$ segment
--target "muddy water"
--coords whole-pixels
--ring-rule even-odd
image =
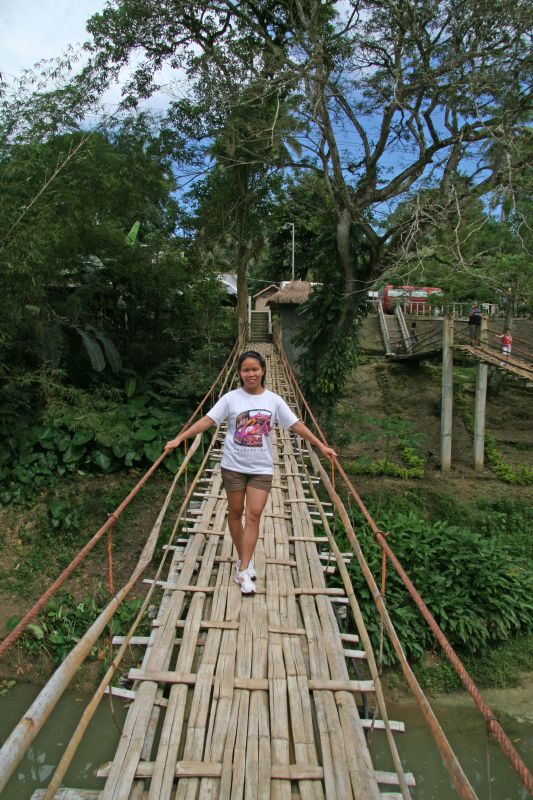
[[[458,694],[430,701],[433,709],[463,769],[480,800],[526,800],[529,795],[492,736],[489,741],[482,718],[468,698]],[[456,800],[459,796],[453,787],[429,731],[416,705],[410,700],[402,703],[386,703],[390,719],[401,720],[406,724],[406,732],[395,736],[404,769],[414,773],[417,787],[413,790],[413,800]],[[491,702],[492,707],[510,739],[529,769],[533,772],[533,713],[521,715],[513,708],[507,708],[513,713],[506,713],[505,691],[500,693],[500,709]],[[394,770],[389,759],[383,733],[375,732],[371,740],[371,750],[376,768]]]
[[[29,800],[35,789],[46,787],[90,697],[76,692],[66,692],[56,708],[1,795],[1,800]],[[119,740],[119,734],[109,707],[107,695],[101,703],[64,781],[65,786],[79,788],[101,788],[104,781],[94,778],[96,769],[111,758]],[[0,696],[0,743],[4,741],[39,692],[39,688],[26,684],[14,686],[6,695]],[[123,700],[115,700],[113,704],[115,718],[120,726],[125,718]]]
[[[483,723],[468,697],[456,693],[432,701],[432,705],[480,800],[525,800],[529,796],[493,740],[488,742]],[[76,693],[67,693],[33,745],[8,786],[2,794],[2,800],[29,800],[34,789],[46,786],[77,722],[88,698]],[[452,786],[424,722],[412,700],[388,704],[389,718],[405,721],[407,733],[395,735],[404,767],[415,774],[417,786],[413,793],[414,800],[455,800],[458,796]],[[80,788],[101,788],[102,782],[94,777],[96,768],[110,759],[118,741],[119,733],[113,721],[107,697],[101,704],[64,782],[65,786]],[[485,697],[497,714],[522,757],[533,771],[533,681],[521,689],[486,692]],[[0,698],[0,742],[4,740],[39,691],[35,686],[19,685]],[[376,769],[393,770],[387,756],[383,732],[375,732],[370,742]],[[123,701],[114,701],[115,716],[120,725],[125,716]]]

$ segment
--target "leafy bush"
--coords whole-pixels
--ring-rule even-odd
[[[73,596],[67,593],[56,597],[49,601],[43,614],[38,617],[36,621],[30,624],[21,638],[22,645],[28,654],[33,656],[45,654],[50,657],[55,664],[61,663],[86,632],[88,628],[107,604],[106,599],[87,596],[80,601],[76,601]],[[142,602],[141,598],[134,600],[124,601],[115,614],[111,622],[111,635],[119,635],[126,633],[137,614]],[[18,624],[19,618],[13,615],[6,623],[7,631],[11,630]],[[101,644],[97,643],[91,650],[91,658],[97,658]]]
[[[412,433],[410,423],[404,420],[386,417],[380,418],[365,416],[360,420],[364,428],[364,432],[358,435],[358,440],[362,442],[371,442],[379,444],[385,452],[385,456],[373,461],[363,456],[356,461],[344,461],[345,467],[348,471],[354,474],[369,474],[373,476],[383,475],[405,479],[424,477],[425,460],[415,448],[421,444],[421,435]],[[399,456],[406,466],[399,465],[390,459],[394,452]]]
[[[149,389],[125,399],[122,392],[66,390],[65,395],[51,403],[40,423],[24,420],[13,426],[0,441],[0,477],[3,487],[0,493],[0,503],[6,504],[14,500],[19,501],[33,494],[35,490],[48,487],[55,478],[74,472],[112,472],[125,467],[144,467],[154,462],[162,452],[164,445],[180,428],[183,413],[179,401],[169,393],[170,383],[164,380],[165,385],[159,392]],[[183,456],[176,451],[167,457],[163,463],[169,471],[176,472]],[[60,521],[61,513],[58,508],[50,511],[53,527],[65,527]],[[126,386],[126,394],[131,391],[131,380]],[[73,527],[72,517],[67,526]]]
[[[533,484],[533,469],[527,465],[522,465],[514,467],[508,463],[497,449],[494,437],[490,433],[485,433],[485,452],[489,466],[494,473],[504,482],[517,485],[529,485]]]
[[[429,522],[417,510],[394,512],[387,508],[379,520],[380,528],[390,532],[389,543],[433,615],[453,646],[471,654],[480,653],[494,644],[533,630],[533,574],[510,557],[506,547],[495,537],[489,538],[443,521]],[[389,567],[387,576],[386,606],[408,656],[418,658],[435,646],[434,637],[393,569]],[[351,577],[375,645],[379,642],[379,629],[370,592],[355,560],[351,567]],[[358,515],[356,521],[360,542],[373,574],[378,577],[381,567],[381,549]],[[392,649],[385,637],[385,662],[395,661]]]

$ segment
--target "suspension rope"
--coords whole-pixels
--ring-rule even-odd
[[[375,538],[386,554],[408,591],[462,682],[487,722],[487,727],[498,743],[502,751],[510,761],[525,786],[533,796],[533,775],[523,761],[492,711],[485,702],[479,690],[429,610],[397,558],[349,479],[338,458],[334,457],[336,467],[348,491],[353,497]],[[327,441],[306,400],[283,351],[278,342],[278,351],[288,377],[306,409],[320,438],[327,445]],[[321,471],[324,482],[328,480],[326,473],[322,467]],[[347,518],[345,523],[351,526]]]
[[[104,524],[78,553],[66,568],[41,596],[12,631],[6,636],[0,644],[0,659],[22,634],[29,624],[45,606],[47,602],[64,583],[71,574],[84,559],[106,532],[114,526],[122,513],[170,452],[168,449],[161,454]],[[210,395],[224,375],[225,379],[222,385],[226,384],[230,371],[234,365],[242,345],[243,339],[239,336],[226,361],[210,388],[193,413],[182,427],[182,431],[189,427],[191,423],[202,410]]]

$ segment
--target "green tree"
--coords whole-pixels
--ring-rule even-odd
[[[149,117],[127,118],[104,133],[53,135],[43,142],[32,143],[29,136],[3,145],[0,166],[2,179],[0,245],[0,273],[5,303],[0,329],[3,365],[10,372],[36,368],[44,362],[66,366],[72,380],[86,382],[90,375],[90,367],[100,370],[106,365],[118,368],[115,346],[135,368],[176,350],[167,330],[184,305],[183,290],[195,278],[185,256],[186,246],[175,236],[178,208],[173,195],[176,185],[172,170],[174,147],[162,140]],[[135,223],[139,223],[139,236],[130,244],[126,236]],[[55,172],[45,191],[40,190]],[[66,165],[57,173],[57,164]]]
[[[525,0],[490,3],[423,0],[351,1],[340,9],[335,3],[316,0],[293,4],[199,0],[193,7],[183,1],[159,7],[136,0],[113,2],[91,20],[93,61],[85,74],[96,87],[113,78],[134,52],[146,56],[125,90],[129,101],[152,92],[161,64],[187,68],[193,92],[205,97],[211,68],[228,77],[248,75],[262,83],[265,91],[290,93],[297,99],[301,123],[306,126],[304,167],[321,171],[334,204],[338,262],[342,277],[344,302],[338,308],[337,326],[341,337],[352,330],[363,283],[373,283],[387,266],[386,259],[404,225],[386,225],[386,208],[424,187],[444,187],[466,163],[478,162],[478,191],[497,186],[501,169],[487,157],[486,146],[502,130],[515,133],[522,129],[532,103],[527,81],[531,66],[531,7]],[[353,225],[364,232],[370,251],[370,266],[353,261],[350,242]]]

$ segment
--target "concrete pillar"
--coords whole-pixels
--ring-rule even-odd
[[[452,316],[445,316],[443,323],[442,371],[441,388],[441,445],[440,450],[441,470],[445,472],[450,470],[451,466],[452,436],[453,404],[453,322]]]
[[[488,365],[481,362],[477,362],[476,379],[475,409],[474,432],[474,466],[476,471],[482,471],[484,467],[485,416],[486,412],[486,401],[487,387]],[[484,317],[481,322],[480,337],[480,343],[484,344],[487,340],[488,319]]]

